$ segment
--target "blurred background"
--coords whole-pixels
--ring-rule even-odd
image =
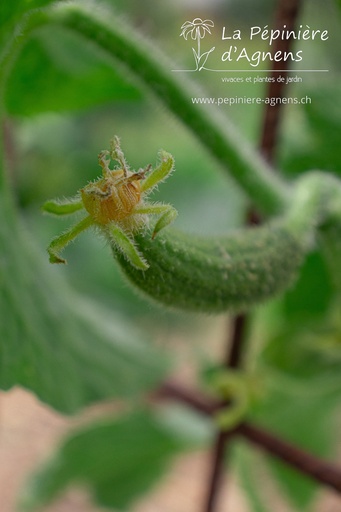
[[[120,66],[113,70],[110,63],[89,44],[69,32],[49,28],[38,31],[24,49],[11,79],[7,97],[9,117],[6,128],[9,168],[17,202],[29,231],[33,232],[43,250],[52,238],[69,225],[70,221],[41,216],[40,206],[47,198],[68,197],[100,174],[96,156],[116,133],[120,137],[127,160],[134,170],[155,163],[158,150],[162,148],[175,155],[176,171],[154,194],[153,199],[173,204],[179,212],[176,227],[187,232],[202,234],[219,234],[243,225],[248,201],[232,180],[227,177],[189,131],[162,106],[141,90],[130,75]],[[166,311],[140,297],[130,289],[113,261],[110,248],[90,232],[84,234],[65,251],[70,265],[50,271],[65,275],[74,289],[127,318],[147,333],[152,343],[176,354],[179,379],[191,383],[198,369],[217,362],[223,353],[228,329],[228,319],[224,317],[212,318]],[[276,163],[290,178],[313,167],[341,173],[339,144],[341,123],[340,78],[340,11],[334,1],[305,0],[298,23],[329,30],[329,41],[298,42],[304,53],[304,68],[328,68],[330,73],[302,74],[303,82],[290,85],[289,96],[310,96],[313,103],[305,105],[287,105],[284,110]],[[222,49],[221,26],[240,29],[246,34],[252,25],[271,25],[276,2],[269,0],[177,0],[161,3],[154,0],[110,0],[118,13],[159,46],[174,62],[174,70],[193,67],[192,41],[179,37],[181,24],[197,17],[214,20],[215,27],[202,43]],[[15,497],[27,475],[53,448],[55,444],[71,426],[111,406],[94,407],[79,417],[69,420],[47,409],[26,392],[14,390],[1,396],[0,480],[1,512],[13,512]],[[175,461],[168,477],[154,493],[131,509],[135,512],[196,512],[200,510],[203,486],[208,469],[208,458],[206,452],[199,451]],[[316,293],[292,294],[285,304],[293,322],[298,309],[303,316],[323,315],[330,305],[329,284],[318,255],[313,255],[306,270],[308,277],[315,276]],[[222,84],[221,74],[203,71],[191,74],[190,78],[206,91],[204,96],[265,96],[267,84]],[[256,146],[259,142],[263,111],[261,105],[220,106],[224,114],[234,121],[238,129]],[[50,512],[88,512],[96,510],[81,493],[74,491],[46,510]],[[221,512],[246,512],[250,509],[233,475],[231,489],[222,500]],[[315,512],[336,512],[339,503],[321,492],[310,509]],[[267,490],[277,512],[295,510],[276,488]],[[266,323],[273,312],[269,306],[259,313],[259,325]],[[243,45],[251,51],[261,49],[258,44],[243,37]],[[271,349],[267,355],[269,360],[278,361]],[[221,66],[212,54],[210,65]],[[253,453],[255,465],[259,454]]]

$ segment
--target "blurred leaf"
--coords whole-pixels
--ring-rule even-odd
[[[31,235],[29,241],[23,223],[19,226],[6,209],[2,200],[0,204],[2,210],[0,228],[0,305],[1,317],[0,322],[1,356],[0,385],[2,389],[8,389],[15,385],[21,385],[33,391],[42,400],[60,411],[70,413],[93,401],[113,397],[125,397],[140,393],[157,384],[164,374],[165,362],[156,351],[139,339],[139,335],[113,314],[77,295],[64,283],[61,270],[53,267],[36,250]]]
[[[88,42],[66,30],[48,27],[40,30],[38,34],[28,42],[22,51],[11,76],[9,80],[6,97],[7,110],[10,114],[19,115],[34,115],[41,112],[50,111],[61,112],[83,109],[111,101],[137,100],[141,94],[129,82],[113,69],[112,65]]]
[[[88,486],[98,504],[114,510],[126,509],[132,502],[145,493],[160,477],[165,470],[170,458],[183,448],[182,443],[147,412],[136,412],[121,419],[104,420],[85,427],[67,438],[53,459],[40,469],[28,487],[22,502],[22,511],[32,511],[47,504],[55,498],[71,484],[84,484]]]
[[[341,129],[341,98],[339,92],[339,87],[336,83],[335,86],[317,90],[307,91],[307,96],[312,97],[312,102],[303,105],[300,113],[303,117],[299,123],[301,134],[295,133],[295,136],[290,140],[283,157],[282,167],[290,174],[295,174],[312,169],[322,169],[340,174],[341,168],[340,138],[339,136]],[[302,130],[302,125],[307,128]]]
[[[286,293],[283,299],[283,306],[284,320],[287,325],[291,325],[295,323],[302,325],[303,322],[323,318],[330,306],[333,295],[333,287],[324,261],[320,253],[314,252],[308,256],[301,270],[299,278],[294,287]]]
[[[251,447],[243,443],[237,442],[233,447],[233,449],[239,481],[242,488],[245,492],[251,508],[252,512],[270,512],[264,503],[265,499],[262,495],[262,488],[261,481],[264,487],[263,475],[258,472],[258,461],[255,460],[254,453]]]
[[[326,293],[330,284],[326,287],[320,278],[324,279],[325,271],[320,255],[314,254],[311,258],[304,270],[301,278],[291,297],[285,297],[281,302],[281,313],[275,321],[277,328],[271,327],[272,332],[271,337],[265,340],[259,370],[265,377],[267,396],[255,414],[255,419],[284,438],[321,457],[327,458],[337,446],[336,433],[332,429],[335,407],[340,398],[341,386],[339,377],[341,369],[340,328],[335,318],[339,318],[339,303],[334,305],[335,298],[330,293]],[[299,512],[307,509],[313,500],[317,487],[316,483],[284,464],[271,459],[271,467],[280,487],[287,493],[287,498]]]
[[[335,351],[330,350],[330,340],[333,336],[337,336],[337,327],[330,315],[335,299],[335,294],[325,262],[320,253],[316,252],[309,255],[303,267],[299,278],[293,289],[286,293],[280,301],[276,314],[270,310],[267,322],[272,322],[271,331],[267,330],[262,336],[264,349],[261,355],[262,360],[271,368],[302,381],[312,378],[315,383],[317,379],[336,379],[340,369],[340,358]]]
[[[158,420],[167,427],[167,429],[173,432],[176,437],[188,447],[201,448],[210,443],[215,433],[215,429],[212,423],[211,418],[203,416],[202,414],[189,408],[185,404],[175,403],[168,403],[166,401],[164,405],[158,404]]]
[[[332,417],[335,406],[335,399],[329,402],[328,397],[323,396],[315,398],[308,397],[286,409],[286,417],[282,416],[282,426],[278,426],[281,430],[282,435],[316,455],[326,458],[331,455],[337,444],[336,433],[332,431]],[[299,472],[294,470],[285,464],[277,460],[272,460],[271,466],[276,474],[280,486],[285,489],[289,500],[295,505],[300,512],[309,507],[319,487],[318,483],[304,476]]]
[[[338,220],[335,222],[331,220],[329,221],[331,222],[325,223],[319,234],[323,253],[328,267],[333,284],[338,292],[340,293],[341,289],[341,269],[340,265],[341,249],[341,233],[340,224]]]
[[[289,329],[273,339],[268,345],[263,353],[263,357],[269,366],[286,375],[289,375],[303,382],[310,380],[316,384],[318,380],[323,384],[326,379],[330,385],[337,384],[341,369],[341,358],[340,329],[336,331],[336,326],[319,326],[311,327],[311,329],[291,330]],[[334,340],[334,351],[333,348],[333,338]],[[341,390],[341,383],[339,387]]]
[[[336,436],[332,428],[336,404],[338,400],[334,393],[330,393],[329,385],[324,389],[320,382],[314,383],[310,381],[298,383],[295,379],[282,378],[274,374],[273,379],[269,386],[267,398],[254,416],[255,421],[263,425],[269,430],[278,434],[288,441],[318,456],[326,458],[331,454],[337,443]],[[318,488],[317,483],[276,459],[269,459],[270,467],[281,489],[286,493],[288,501],[300,512],[302,512],[308,508],[312,501]]]
[[[267,396],[255,414],[255,419],[284,438],[319,456],[327,458],[336,446],[336,436],[331,429],[336,404],[340,398],[341,386],[339,377],[341,369],[340,333],[341,329],[335,317],[339,318],[339,302],[334,304],[336,298],[323,259],[318,252],[309,256],[299,280],[294,289],[287,293],[277,304],[274,311],[270,308],[267,315],[262,338],[263,350],[260,354],[260,367],[258,371],[265,375]],[[299,512],[307,509],[314,498],[317,487],[316,483],[284,464],[271,459],[271,466],[278,483],[287,494],[288,499]]]

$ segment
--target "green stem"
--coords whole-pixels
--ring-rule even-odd
[[[316,233],[317,228],[327,221],[332,217],[336,217],[341,224],[341,181],[332,175],[327,173],[316,171],[312,171],[301,176],[297,181],[293,190],[292,203],[287,213],[285,225],[292,233],[300,239],[303,245],[309,245]]]
[[[3,74],[7,76],[20,46],[33,30],[44,24],[57,24],[71,29],[95,43],[112,57],[124,64],[131,73],[137,76],[143,84],[190,128],[206,147],[229,172],[263,213],[272,215],[283,211],[288,201],[288,188],[282,180],[274,174],[265,162],[236,131],[235,127],[211,105],[193,104],[192,97],[201,97],[206,94],[199,91],[177,74],[172,72],[172,64],[149,42],[134,35],[134,30],[105,10],[93,4],[64,3],[60,2],[43,10],[31,11],[23,20],[20,36],[14,36],[0,65],[4,69]]]

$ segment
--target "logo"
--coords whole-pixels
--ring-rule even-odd
[[[209,67],[208,60],[216,46],[206,49],[203,40],[206,36],[212,34],[211,30],[214,26],[214,22],[208,18],[204,20],[198,17],[182,23],[180,36],[187,41],[192,41],[192,48],[194,59],[194,68],[173,70],[174,71],[193,72],[202,70],[220,72],[241,72],[256,71],[268,72],[273,69],[265,69],[272,61],[283,62],[283,69],[277,69],[276,72],[294,71],[313,72],[328,72],[328,69],[302,69],[290,70],[290,64],[304,61],[304,49],[300,47],[300,41],[324,42],[329,39],[329,32],[325,29],[313,28],[307,25],[301,25],[296,29],[290,29],[285,24],[281,27],[272,28],[267,25],[263,26],[252,26],[248,28],[230,30],[229,27],[223,26],[221,36],[222,47],[216,56],[224,65],[224,69],[220,69]],[[279,42],[290,39],[296,40],[295,48],[291,51],[282,50]],[[258,44],[260,49],[257,49]]]
[[[196,18],[192,21],[186,21],[181,27],[182,30],[179,37],[184,37],[185,40],[188,40],[189,36],[192,41],[197,41],[197,48],[192,47],[193,52],[195,61],[195,69],[190,71],[200,71],[205,68],[206,63],[210,54],[214,51],[215,47],[213,47],[209,50],[202,53],[201,44],[201,40],[205,37],[206,33],[212,34],[210,28],[214,27],[214,21],[206,19],[204,21],[200,18]]]

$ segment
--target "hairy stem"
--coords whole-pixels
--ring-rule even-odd
[[[235,127],[210,105],[208,109],[203,105],[192,103],[192,97],[204,96],[203,92],[197,90],[186,81],[171,71],[173,65],[146,40],[135,37],[133,28],[126,25],[101,7],[86,3],[61,2],[42,10],[31,12],[23,19],[20,31],[10,42],[0,61],[3,79],[7,76],[23,43],[33,30],[42,25],[54,24],[71,29],[100,47],[116,60],[121,62],[131,74],[135,75],[145,87],[159,99],[191,129],[203,144],[229,172],[244,190],[248,194],[253,198],[258,208],[266,214],[276,214],[282,211],[287,204],[289,193],[287,185],[279,177],[274,175],[266,163],[237,132]]]

